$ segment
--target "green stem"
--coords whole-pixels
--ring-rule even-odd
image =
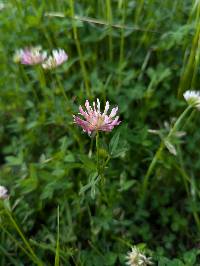
[[[40,84],[42,88],[42,89],[46,88],[46,81],[43,69],[42,70],[41,66],[36,66],[36,71],[37,69],[38,76],[40,83]]]
[[[16,222],[9,211],[7,209],[6,212],[8,216],[14,227],[20,236],[25,245],[30,253],[32,257],[32,259],[33,257],[36,263],[37,261],[37,265],[42,266],[43,264],[38,258],[34,252],[30,245],[26,239],[24,235],[20,229]]]
[[[23,247],[19,241],[14,238],[10,232],[8,232],[0,223],[0,227],[2,231],[6,234],[7,234],[8,237],[22,250],[31,260],[35,262],[35,260],[29,252],[24,248]]]
[[[187,174],[184,168],[182,163],[181,162],[181,167],[180,167],[177,165],[175,165],[175,166],[182,176],[183,178],[183,180],[185,187],[188,199],[190,200],[194,200],[192,199],[190,199],[190,195],[189,188],[187,182],[191,182],[190,179],[191,179]],[[193,216],[194,218],[194,222],[195,220],[199,233],[200,231],[200,219],[198,214],[197,211],[193,210],[192,211]]]
[[[123,26],[121,30],[120,42],[120,46],[119,61],[119,73],[118,84],[118,88],[121,84],[122,74],[122,66],[124,59],[124,48],[125,38],[125,34],[124,34],[125,32],[124,27],[126,15],[127,6],[127,2],[128,1],[124,0],[123,5],[122,23]]]
[[[140,0],[142,1],[138,1],[138,3],[135,14],[134,23],[135,24],[137,25],[138,21],[140,17],[140,15],[142,11],[144,4],[144,0]]]
[[[60,225],[59,214],[60,216],[59,211],[59,206],[58,204],[57,211],[57,238],[56,249],[55,264],[53,265],[58,266],[59,266],[60,262],[60,238],[59,240],[60,236]]]
[[[63,96],[67,104],[69,105],[69,100],[65,91],[64,87],[61,82],[59,77],[56,75],[56,80],[58,84],[58,85],[61,89]]]
[[[92,137],[91,139],[89,152],[88,155],[89,159],[92,155],[92,152],[93,148],[94,138]]]
[[[96,137],[96,150],[97,164],[98,176],[100,174],[100,170],[99,159],[99,133],[97,130]]]
[[[106,160],[103,165],[103,172],[106,166],[110,160],[111,158],[109,154]]]
[[[78,31],[76,26],[74,22],[74,20],[72,20],[72,24],[73,34],[75,41],[76,46],[79,56],[80,60],[80,64],[84,81],[85,86],[86,90],[86,93],[89,98],[91,97],[91,91],[89,86],[88,77],[87,71],[85,65],[82,51],[80,43],[78,36]],[[74,5],[73,0],[70,0],[70,11],[72,19],[74,18]]]
[[[106,0],[106,8],[107,18],[109,25],[109,34],[108,39],[109,37],[108,41],[109,39],[109,58],[111,62],[113,59],[113,47],[112,32],[112,13],[111,2],[110,0]]]
[[[192,107],[192,106],[189,105],[179,117],[170,131],[166,138],[161,142],[160,146],[155,154],[151,163],[149,166],[144,178],[142,186],[142,195],[144,198],[147,190],[147,189],[149,181],[149,177],[150,177],[161,154],[165,146],[165,140],[166,140],[172,136],[178,129],[182,121],[185,117]]]
[[[192,87],[192,83],[196,78],[195,76],[197,72],[197,69],[196,69],[198,66],[195,61],[199,61],[198,56],[198,49],[200,38],[200,25],[199,21],[200,15],[200,5],[199,3],[197,7],[196,20],[196,31],[192,41],[192,45],[190,53],[187,64],[184,67],[183,72],[181,76],[179,85],[178,90],[178,97],[180,98],[185,90]]]

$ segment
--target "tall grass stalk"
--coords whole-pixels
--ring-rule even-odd
[[[64,88],[64,87],[61,82],[60,79],[60,78],[56,73],[56,79],[57,83],[61,90],[63,96],[65,100],[68,107],[69,109],[69,100]],[[71,111],[71,108],[70,109]]]
[[[138,5],[136,9],[134,20],[134,24],[136,24],[137,25],[139,21],[140,16],[144,5],[144,0],[140,0],[142,1],[138,1],[137,4]]]
[[[42,262],[37,256],[30,245],[28,241],[25,237],[15,220],[9,210],[6,209],[6,213],[10,220],[13,226],[16,230],[24,243],[24,244],[26,247],[31,256],[35,263],[39,266],[43,266],[43,263]],[[27,252],[26,253],[27,255]]]
[[[152,9],[152,5],[154,2],[154,0],[149,0],[148,3],[148,13],[144,16],[146,16],[146,20],[148,21],[148,25],[146,27],[146,31],[144,32],[142,38],[141,36],[140,46],[144,43],[145,45],[146,43],[148,47],[149,45],[150,42],[151,44],[151,40],[153,36],[152,34],[148,34],[151,32],[151,27],[152,29],[155,23],[155,20],[152,20],[152,18],[154,15],[154,9]]]
[[[124,33],[125,31],[123,26],[121,29],[120,43],[120,47],[119,62],[119,72],[118,87],[120,86],[121,82],[121,74],[123,66],[122,63],[123,65],[124,59],[124,49],[125,39],[125,35]],[[125,22],[127,7],[127,1],[125,0],[122,3],[122,7],[123,11],[122,16],[122,24],[124,27]],[[120,7],[121,9],[121,6]]]
[[[197,48],[194,60],[194,69],[192,77],[191,86],[191,88],[195,88],[196,86],[196,82],[198,70],[200,59],[200,30],[199,32],[199,36],[197,46]]]
[[[59,241],[60,237],[60,233],[59,229],[60,225],[59,214],[60,216],[59,211],[59,207],[58,205],[57,212],[57,234],[56,249],[55,264],[55,266],[59,266],[60,264],[59,265],[60,258],[59,260],[60,256],[60,245],[59,243],[60,239]]]
[[[109,58],[111,62],[113,59],[113,47],[112,32],[112,11],[111,2],[110,0],[106,0],[106,15],[109,25],[109,34],[108,38],[109,44]]]
[[[196,29],[195,34],[193,38],[192,45],[189,57],[187,62],[183,69],[183,72],[181,76],[179,85],[178,90],[178,97],[180,98],[185,90],[187,89],[191,89],[192,84],[196,78],[197,68],[198,67],[197,62],[199,62],[199,53],[198,51],[200,39],[200,1],[197,6],[196,19],[195,26],[196,24]]]
[[[3,227],[4,226],[0,224],[1,231],[5,233],[10,239],[10,240],[16,244],[24,253],[25,254],[34,262],[35,262],[35,260],[32,256],[21,244],[18,240],[14,238],[12,234]]]
[[[193,200],[191,196],[191,194],[189,190],[188,182],[191,182],[191,179],[186,172],[184,168],[183,162],[182,164],[181,162],[181,167],[180,167],[176,164],[175,166],[179,173],[181,174],[185,188],[187,196],[190,201],[194,201]],[[200,231],[200,219],[197,211],[196,211],[192,209],[192,214],[195,222],[197,226],[199,233]]]
[[[91,98],[91,89],[90,89],[88,76],[86,68],[84,61],[83,55],[79,38],[78,33],[78,31],[75,23],[73,19],[72,19],[72,23],[73,35],[75,42],[77,50],[79,55],[80,63],[81,68],[83,77],[86,90],[86,93],[89,98]],[[71,18],[75,18],[74,17],[74,0],[70,0],[70,12]]]

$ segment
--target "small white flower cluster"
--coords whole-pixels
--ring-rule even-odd
[[[126,257],[127,261],[126,264],[130,266],[144,266],[151,265],[153,264],[151,260],[151,257],[146,257],[138,248],[134,246],[130,252],[129,251]]]
[[[0,200],[3,199],[5,199],[9,197],[8,192],[8,191],[5,187],[0,185]]]
[[[199,111],[200,109],[200,91],[193,91],[187,90],[183,95],[185,99],[188,103],[190,105],[196,107]]]

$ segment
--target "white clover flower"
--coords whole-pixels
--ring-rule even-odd
[[[153,264],[151,260],[151,257],[146,257],[138,248],[134,246],[131,251],[129,251],[126,257],[127,261],[126,264],[130,266],[144,266],[151,265]]]
[[[59,49],[57,50],[53,50],[52,52],[52,56],[49,56],[46,61],[42,64],[42,67],[45,69],[51,69],[55,68],[60,65],[64,63],[66,60],[67,62],[68,56],[63,49]]]
[[[195,107],[200,110],[200,91],[191,91],[187,90],[183,95],[185,99],[188,103],[190,105]]]
[[[8,191],[6,187],[5,189],[5,187],[0,185],[0,200],[3,199],[4,199],[8,198],[9,194],[8,196]]]

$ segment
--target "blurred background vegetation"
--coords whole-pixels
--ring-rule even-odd
[[[186,106],[181,94],[187,89],[199,89],[200,19],[200,0],[164,0],[83,0],[51,0],[45,1],[29,0],[25,1],[11,0],[5,2],[0,14],[0,184],[9,188],[12,214],[38,257],[47,265],[54,265],[57,237],[57,211],[58,205],[60,218],[59,251],[60,265],[81,265],[94,266],[125,265],[125,255],[132,245],[139,245],[152,257],[155,264],[161,266],[198,265],[198,259],[200,240],[200,186],[199,175],[200,167],[199,130],[200,116],[198,112],[193,112],[191,118],[176,138],[163,151],[149,181],[146,204],[141,204],[142,188],[142,181],[163,137],[167,135],[170,127]],[[95,161],[88,156],[91,145],[91,138],[74,125],[72,115],[78,112],[78,106],[84,103],[86,99],[93,100],[98,97],[103,104],[108,99],[113,106],[118,105],[122,122],[119,128],[108,134],[101,134],[101,157],[105,155],[108,149],[107,145],[116,133],[120,132],[120,138],[115,153],[106,170],[106,179],[103,192],[99,190],[97,184],[95,197],[91,197],[91,191],[83,189],[91,177],[91,173],[95,168]],[[36,68],[13,63],[13,55],[17,49],[40,45],[47,51],[58,48],[63,48],[70,58],[66,63],[54,70],[41,72]],[[22,248],[23,242],[2,208],[0,219],[0,265],[35,265]]]

